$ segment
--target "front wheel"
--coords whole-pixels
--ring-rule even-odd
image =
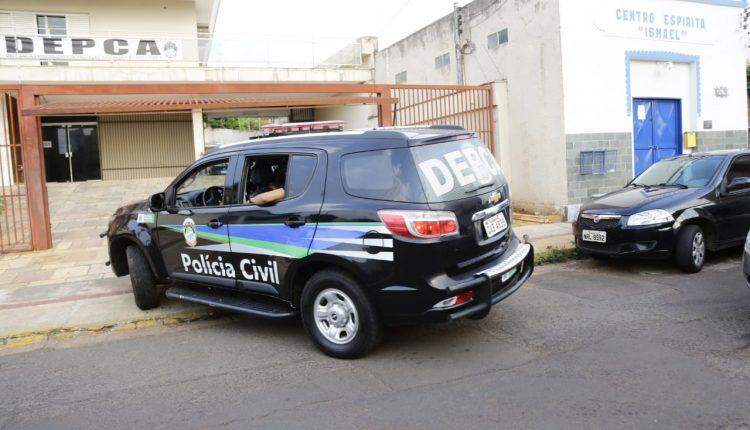
[[[677,239],[675,254],[675,260],[678,267],[684,271],[690,273],[695,273],[701,271],[705,261],[706,249],[706,244],[704,232],[698,225],[688,225],[683,228]]]
[[[160,298],[158,287],[155,278],[145,257],[138,247],[131,245],[126,250],[126,255],[136,306],[142,310],[147,310],[159,306]]]
[[[365,355],[377,345],[381,336],[380,323],[373,305],[355,280],[345,273],[335,270],[324,270],[313,275],[307,282],[303,290],[301,300],[302,321],[305,328],[316,346],[327,355],[338,358],[357,358]]]

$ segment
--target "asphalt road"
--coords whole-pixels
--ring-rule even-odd
[[[0,356],[0,428],[328,428],[433,428],[750,428],[750,293],[739,270],[739,251],[712,258],[702,273],[687,276],[661,264],[576,262],[540,267],[527,285],[497,307],[485,321],[393,329],[386,340],[371,356],[353,362],[325,358],[312,347],[298,323],[279,323],[235,317],[175,327],[93,336]]]

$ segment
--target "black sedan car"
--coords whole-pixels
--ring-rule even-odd
[[[609,193],[583,205],[574,226],[574,234],[577,248],[596,257],[620,257],[633,256],[655,258],[673,257],[680,268],[690,273],[700,271],[704,263],[706,252],[741,245],[750,229],[750,150],[732,150],[690,154],[662,160],[654,164],[620,190]]]

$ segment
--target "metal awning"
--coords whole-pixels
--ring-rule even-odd
[[[333,96],[329,97],[280,98],[236,98],[214,97],[168,98],[155,99],[142,98],[83,102],[77,101],[73,102],[57,101],[40,104],[32,107],[22,109],[22,115],[27,116],[97,115],[102,114],[111,114],[189,111],[193,109],[214,110],[222,110],[242,108],[280,108],[375,104],[392,104],[397,102],[396,98],[369,96]]]

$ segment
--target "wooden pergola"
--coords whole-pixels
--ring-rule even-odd
[[[302,107],[361,104],[374,104],[378,106],[378,123],[383,126],[392,125],[392,100],[389,87],[367,84],[323,83],[172,83],[118,83],[114,84],[56,84],[52,85],[0,84],[0,91],[12,91],[18,93],[19,126],[31,245],[35,251],[52,248],[52,240],[47,192],[45,178],[40,116],[108,113],[186,111],[197,108],[212,109],[221,109],[251,107]],[[57,102],[42,104],[40,98],[53,95],[86,95],[97,96],[117,95],[134,96],[133,100],[106,102]],[[254,94],[310,94],[310,97],[281,98],[253,98],[247,96]],[[168,99],[159,103],[142,97],[151,95],[177,96],[186,95],[191,99]],[[210,95],[236,94],[232,99]],[[336,94],[330,97],[314,97],[312,94]],[[366,98],[360,94],[369,94]]]
[[[153,83],[62,84],[0,84],[0,91],[17,93],[18,109],[17,139],[20,143],[31,250],[51,249],[52,241],[49,208],[45,176],[44,151],[42,143],[40,116],[59,116],[167,112],[189,112],[195,109],[214,111],[248,108],[277,108],[358,105],[377,105],[379,126],[443,124],[457,124],[477,133],[492,150],[493,146],[492,91],[490,86],[393,85],[345,83]],[[69,101],[64,97],[52,97],[45,103],[46,96],[78,96]],[[92,96],[92,100],[81,102],[81,96]]]

